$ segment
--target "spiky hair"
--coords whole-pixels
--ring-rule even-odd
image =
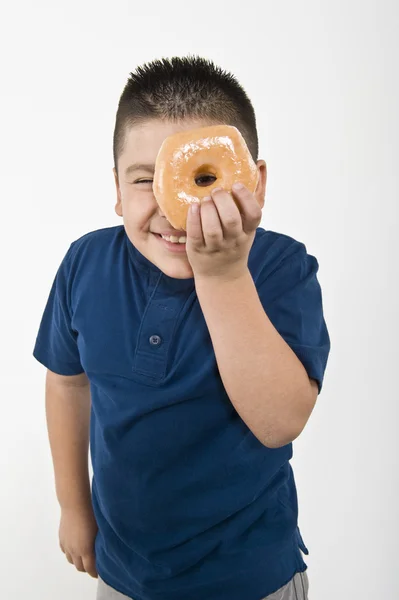
[[[131,73],[119,100],[113,139],[113,149],[114,165],[117,171],[117,161],[124,149],[125,135],[129,128],[139,123],[155,119],[175,121],[186,119],[195,119],[214,123],[233,125],[239,129],[245,139],[254,160],[258,159],[258,140],[254,108],[244,89],[232,74],[215,65],[212,61],[199,57],[188,56],[156,60],[138,67]]]

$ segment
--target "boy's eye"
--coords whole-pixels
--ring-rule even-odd
[[[151,179],[140,179],[142,180],[138,180],[133,183],[137,184],[147,183],[151,183],[154,181]]]
[[[195,184],[201,187],[206,187],[211,185],[216,181],[217,177],[211,174],[200,174],[195,177]]]

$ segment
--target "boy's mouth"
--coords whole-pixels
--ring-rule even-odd
[[[187,243],[186,242],[186,236],[177,236],[173,235],[159,234],[162,238],[163,239],[169,242],[183,244]]]
[[[177,236],[176,235],[160,234],[154,233],[155,237],[162,243],[164,247],[173,252],[184,253],[186,252],[186,241],[187,239],[185,235],[181,235]]]

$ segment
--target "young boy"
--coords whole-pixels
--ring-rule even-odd
[[[253,105],[235,78],[202,58],[176,58],[147,64],[132,73],[119,102],[114,135],[114,172],[117,194],[116,213],[123,218],[123,225],[91,232],[72,243],[57,272],[42,319],[33,355],[47,367],[46,408],[58,499],[61,507],[60,545],[71,565],[98,578],[98,600],[246,600],[307,598],[308,580],[301,552],[308,554],[297,525],[297,495],[291,464],[292,442],[305,427],[321,389],[331,343],[324,319],[317,259],[307,253],[305,245],[288,236],[259,228],[266,184],[266,163],[258,158],[257,133]],[[155,201],[152,186],[155,159],[164,138],[179,131],[220,123],[236,126],[243,135],[259,170],[259,183],[254,194],[239,186],[230,194],[220,189],[188,216],[187,233],[174,231]],[[89,429],[93,479],[90,487],[88,464]],[[215,179],[205,172],[198,183],[209,186]],[[163,237],[179,236],[181,245],[171,246]]]

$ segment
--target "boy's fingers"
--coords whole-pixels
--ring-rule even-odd
[[[214,191],[212,195],[219,217],[223,230],[224,238],[227,239],[237,237],[243,229],[241,215],[238,207],[231,194],[224,190],[221,189],[217,191]]]
[[[80,556],[76,556],[74,559],[74,564],[76,568],[79,572],[85,572],[85,570],[82,559]]]
[[[241,213],[243,229],[246,233],[251,233],[257,228],[261,221],[262,215],[262,210],[252,193],[245,187],[241,187],[234,184],[232,190],[237,202]]]
[[[191,205],[189,211],[188,210],[186,229],[187,227],[187,241],[193,242],[195,245],[199,245],[204,244],[203,232],[202,229],[201,218],[200,205],[197,203]]]
[[[201,218],[204,241],[205,245],[211,250],[219,247],[223,241],[223,231],[217,208],[211,196],[208,196],[203,199],[201,203]]]
[[[98,574],[97,573],[95,562],[95,556],[94,554],[90,554],[82,557],[84,568],[87,573],[94,578],[97,578]]]

